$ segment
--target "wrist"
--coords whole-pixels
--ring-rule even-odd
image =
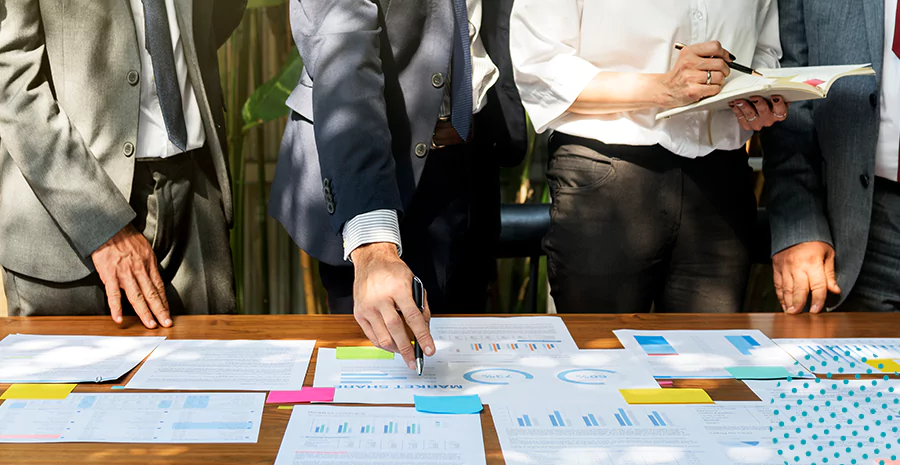
[[[647,91],[646,95],[650,103],[656,108],[662,108],[667,109],[676,106],[672,95],[667,84],[668,74],[648,74],[644,75],[646,80],[645,87]]]
[[[353,250],[350,254],[351,260],[355,267],[364,266],[373,261],[382,261],[399,260],[399,254],[396,244],[388,242],[379,242],[362,245]]]

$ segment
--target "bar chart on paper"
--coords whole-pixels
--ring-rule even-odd
[[[666,427],[674,424],[665,413],[655,409],[647,408],[633,409],[632,406],[607,409],[595,408],[567,407],[552,408],[545,411],[530,410],[522,411],[514,409],[504,412],[509,418],[509,423],[522,428],[615,428]],[[493,411],[494,415],[500,414],[499,411]]]
[[[549,356],[553,357],[576,352],[578,348],[561,319],[557,317],[520,317],[518,318],[436,318],[431,321],[431,329],[437,349],[436,358],[450,361],[479,360],[485,357],[513,359],[532,356]]]
[[[856,374],[879,373],[877,369],[865,363],[870,359],[900,359],[900,339],[896,338],[877,339],[873,338],[853,339],[776,339],[775,342],[792,356],[802,365],[811,371],[819,373],[848,374]]]
[[[804,378],[815,377],[801,366],[783,349],[758,330],[709,330],[653,331],[615,330],[614,332],[624,347],[637,357],[642,359],[656,378],[731,378],[735,377],[725,368],[738,367],[784,367],[793,377]]]
[[[382,457],[380,463],[441,463],[461,465],[485,463],[480,419],[478,415],[441,415],[421,413],[412,408],[374,407],[295,406],[276,461],[276,465],[309,463],[351,465],[372,463],[375,457]]]

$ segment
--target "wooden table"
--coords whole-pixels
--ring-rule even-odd
[[[120,329],[107,317],[64,317],[0,318],[0,338],[13,333],[129,336],[164,335],[172,339],[317,339],[317,347],[364,344],[368,341],[351,316],[299,315],[272,316],[188,316],[176,318],[174,328],[163,330],[147,330],[134,318],[127,319]],[[837,313],[822,315],[745,314],[723,315],[706,314],[684,315],[641,314],[637,315],[578,315],[562,316],[580,349],[621,348],[611,330],[620,329],[658,330],[691,329],[759,329],[772,338],[799,337],[898,337],[900,317],[893,314],[856,314]],[[258,444],[190,445],[166,444],[154,445],[132,444],[0,444],[0,463],[5,464],[233,464],[273,464],[290,414],[290,410],[279,410],[274,406],[265,406]],[[676,387],[698,387],[706,389],[715,400],[759,400],[742,382],[732,380],[676,380]],[[490,413],[487,407],[481,416],[488,464],[504,464]],[[80,384],[74,392],[110,392],[110,386],[125,384],[130,374],[118,383]],[[305,384],[312,385],[315,362],[314,354]],[[0,384],[0,392],[8,386]]]

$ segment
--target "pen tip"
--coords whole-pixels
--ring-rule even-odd
[[[416,368],[417,374],[418,376],[422,376],[424,368],[424,364],[422,359],[416,359]]]

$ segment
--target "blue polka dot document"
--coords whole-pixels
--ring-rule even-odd
[[[775,419],[767,438],[767,446],[775,450],[782,464],[867,464],[892,464],[900,458],[900,380],[885,377],[864,379],[858,375],[849,379],[819,378],[814,380],[746,381],[746,383],[770,410]]]

